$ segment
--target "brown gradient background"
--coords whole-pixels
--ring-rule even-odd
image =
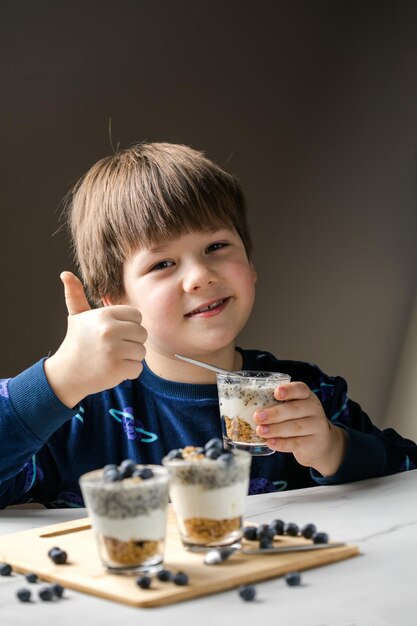
[[[411,310],[417,279],[416,145],[417,141],[417,5],[414,1],[270,0],[82,0],[2,0],[0,5],[1,129],[1,332],[0,377],[12,376],[59,346],[66,330],[66,314],[59,272],[72,267],[65,231],[58,231],[62,197],[93,162],[111,152],[108,123],[111,119],[113,145],[125,146],[137,140],[181,142],[199,148],[239,177],[248,199],[259,276],[257,305],[239,344],[270,350],[280,357],[318,362],[325,371],[348,378],[352,394],[379,425],[396,421],[385,409]]]

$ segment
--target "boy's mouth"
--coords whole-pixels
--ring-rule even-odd
[[[185,315],[185,317],[191,317],[195,316],[208,317],[215,315],[222,311],[226,306],[231,297],[226,297],[228,298],[219,299],[203,305],[193,310]]]

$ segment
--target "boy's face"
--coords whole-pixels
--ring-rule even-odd
[[[125,296],[122,302],[138,309],[142,316],[142,324],[149,334],[145,347],[155,355],[172,357],[176,353],[200,357],[230,349],[248,319],[254,302],[256,273],[248,259],[241,239],[233,229],[222,227],[213,231],[202,231],[187,233],[160,246],[139,249],[125,262],[123,274],[124,278]]]

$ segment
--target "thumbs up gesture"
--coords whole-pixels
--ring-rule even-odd
[[[84,397],[116,386],[124,380],[137,378],[142,370],[142,361],[145,356],[144,343],[147,337],[146,331],[141,325],[141,315],[136,308],[126,305],[115,305],[91,310],[81,282],[72,272],[63,272],[60,277],[64,285],[65,300],[68,312],[68,325],[66,337],[56,353],[45,361],[44,365],[47,378],[56,395],[63,403],[72,408]]]

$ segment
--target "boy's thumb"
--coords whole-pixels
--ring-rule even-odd
[[[60,274],[60,277],[64,285],[64,289],[66,305],[69,315],[75,315],[90,310],[91,308],[86,297],[82,283],[72,272],[65,271]]]

